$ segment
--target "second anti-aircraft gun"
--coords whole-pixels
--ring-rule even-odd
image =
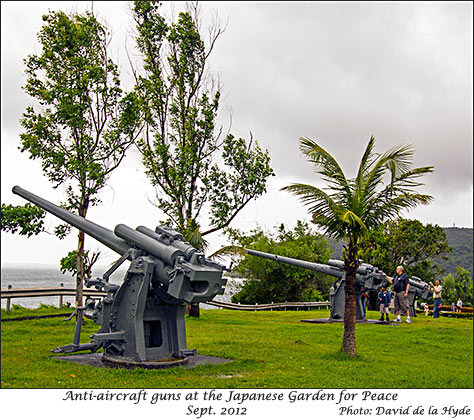
[[[330,318],[331,321],[338,321],[344,319],[345,293],[345,278],[344,261],[338,260],[330,259],[327,264],[314,263],[253,250],[247,249],[247,254],[307,269],[334,277],[335,279],[330,291],[330,301],[331,305]],[[361,321],[366,320],[362,299],[363,292],[373,291],[379,292],[383,286],[387,286],[388,283],[384,273],[376,267],[363,262],[359,264],[356,275],[356,320]],[[429,299],[430,295],[429,285],[416,277],[409,280],[410,286],[408,298],[410,306],[410,315],[415,316],[414,303],[417,298]]]
[[[187,303],[207,302],[223,292],[227,280],[222,277],[225,267],[209,259],[184,240],[182,235],[167,226],[158,226],[155,231],[142,226],[135,230],[123,224],[117,225],[113,231],[91,222],[17,186],[12,191],[82,231],[122,256],[100,279],[88,279],[85,285],[106,292],[106,296],[100,300],[87,300],[85,307],[75,308],[80,315],[77,319],[73,343],[51,350],[56,353],[69,353],[86,350],[96,351],[104,348],[104,361],[121,365],[142,364],[163,360],[183,361],[188,356],[196,354],[194,350],[187,350],[184,315]],[[101,326],[97,333],[92,335],[90,343],[79,344],[83,314]],[[110,276],[125,260],[130,260],[130,266],[121,285],[108,282]]]

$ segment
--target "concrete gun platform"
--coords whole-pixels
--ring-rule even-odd
[[[364,319],[360,320],[357,320],[356,323],[359,324],[373,324],[394,325],[399,325],[400,323],[401,322],[388,321],[384,321],[368,319]],[[345,321],[342,319],[337,319],[337,320],[329,318],[321,318],[319,319],[311,319],[301,320],[301,322],[314,323],[342,323]]]
[[[112,360],[103,359],[103,353],[85,353],[83,354],[76,354],[64,356],[51,356],[52,359],[101,368],[120,368],[131,369],[135,368],[154,369],[163,369],[181,366],[186,369],[191,369],[198,366],[209,364],[213,365],[231,362],[233,360],[197,354],[194,356],[190,356],[180,359],[173,359],[162,361],[156,361],[141,362],[130,361],[130,363],[125,363],[121,360],[120,363],[116,363]]]

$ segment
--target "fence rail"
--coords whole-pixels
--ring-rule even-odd
[[[63,307],[63,296],[76,296],[76,288],[67,288],[62,286],[56,287],[30,288],[18,289],[13,289],[10,284],[7,289],[1,290],[1,299],[7,299],[6,306],[6,312],[9,312],[11,307],[11,300],[14,298],[42,297],[57,296],[59,297],[59,308]],[[108,293],[92,288],[83,288],[83,295],[87,297],[104,297]]]
[[[219,307],[226,309],[249,311],[274,310],[297,310],[304,309],[308,310],[313,309],[318,309],[323,307],[328,308],[330,307],[330,302],[286,302],[266,304],[258,304],[252,305],[242,304],[238,304],[226,302],[212,301],[208,301],[206,304]]]
[[[330,302],[288,302],[265,304],[248,305],[244,304],[236,304],[228,302],[212,301],[206,302],[206,304],[226,309],[249,311],[276,310],[306,310],[330,307]],[[33,288],[23,289],[13,289],[10,284],[7,289],[1,290],[1,299],[7,299],[6,306],[6,312],[10,311],[12,299],[34,297],[59,296],[59,307],[63,307],[63,296],[75,296],[76,291],[75,288],[67,288],[62,286],[56,287]],[[107,292],[99,291],[93,288],[83,288],[83,295],[87,297],[101,297],[106,296]]]

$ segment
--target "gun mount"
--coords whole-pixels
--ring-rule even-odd
[[[415,303],[416,299],[420,298],[425,300],[429,300],[432,298],[433,294],[429,287],[429,284],[423,281],[419,277],[414,276],[408,280],[410,285],[408,296],[409,306],[409,312],[410,316],[416,317]]]
[[[184,240],[182,235],[167,226],[158,226],[155,231],[142,226],[135,230],[121,223],[112,231],[64,209],[15,185],[13,192],[87,234],[121,255],[117,261],[100,279],[86,279],[86,285],[108,293],[103,299],[88,299],[84,307],[76,308],[79,313],[93,320],[102,327],[92,336],[90,343],[79,344],[82,316],[77,317],[73,343],[51,350],[56,353],[69,353],[86,350],[94,352],[103,347],[105,360],[122,364],[131,361],[139,363],[167,359],[183,359],[187,356],[196,354],[194,350],[187,350],[184,318],[186,303],[204,302],[223,292],[227,281],[222,276],[225,267],[210,260]],[[121,285],[109,283],[109,276],[126,260],[130,260],[130,266]]]
[[[330,259],[327,264],[314,263],[253,250],[247,248],[247,254],[304,268],[334,277],[336,277],[330,290],[330,301],[331,305],[330,320],[342,320],[344,317],[345,293],[344,292],[345,278],[344,261]],[[376,267],[362,262],[357,269],[356,278],[356,320],[361,321],[366,319],[364,308],[362,302],[362,293],[366,291],[380,291],[380,289],[388,284],[384,273]],[[414,309],[414,302],[418,298],[428,299],[430,293],[428,284],[415,277],[410,280],[410,287],[408,299],[410,304],[410,314],[416,316]]]

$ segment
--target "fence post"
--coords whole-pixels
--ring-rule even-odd
[[[59,297],[59,308],[61,309],[63,306],[63,297],[62,292],[60,292]],[[63,288],[64,286],[64,284],[62,283],[60,283],[60,288]]]
[[[10,312],[11,304],[11,298],[9,298],[11,297],[7,298],[6,305],[6,311],[7,313]],[[12,285],[8,285],[8,289],[12,289]]]

